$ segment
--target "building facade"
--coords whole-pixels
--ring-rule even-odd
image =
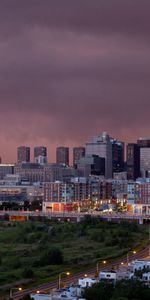
[[[78,163],[80,159],[81,158],[85,156],[85,147],[74,147],[73,150],[73,165],[76,169]]]
[[[44,146],[38,146],[34,148],[34,162],[36,163],[43,164],[47,163],[47,148]]]
[[[58,164],[62,164],[69,165],[69,148],[67,147],[57,147],[56,150],[56,163]]]
[[[140,178],[140,149],[138,145],[133,143],[129,143],[127,146],[127,176],[128,180],[136,180],[139,176]]]
[[[30,162],[30,147],[22,146],[21,146],[17,148],[17,162],[20,163],[26,163]]]
[[[105,159],[105,177],[108,178],[112,178],[112,144],[109,135],[105,132],[104,132],[100,135],[95,137],[94,136],[90,142],[86,143],[86,155],[97,155],[100,157],[106,158]]]

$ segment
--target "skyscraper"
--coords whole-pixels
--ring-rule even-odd
[[[137,143],[140,149],[140,168],[141,176],[144,177],[150,177],[150,138],[141,138],[137,140]]]
[[[34,159],[35,163],[38,163],[43,164],[47,163],[47,148],[43,146],[36,146],[34,149]]]
[[[17,162],[19,163],[23,163],[30,162],[30,147],[22,146],[21,146],[17,148]]]
[[[141,148],[150,148],[150,138],[144,138],[140,137],[137,141],[138,146]]]
[[[97,155],[100,157],[106,158],[105,159],[105,177],[108,178],[112,178],[112,144],[109,135],[105,132],[104,131],[101,135],[93,137],[91,141],[87,143],[86,144],[86,155],[88,154],[93,155]]]
[[[73,150],[73,163],[74,167],[77,167],[77,163],[79,162],[80,158],[84,157],[85,155],[85,147],[74,147]]]
[[[58,164],[62,164],[69,165],[69,148],[67,147],[57,147],[56,150],[56,163]]]
[[[124,143],[122,142],[112,138],[111,140],[112,146],[112,163],[113,173],[116,172],[122,172],[124,169]]]
[[[128,180],[136,180],[140,175],[140,149],[138,145],[133,143],[129,143],[127,146],[127,176]]]

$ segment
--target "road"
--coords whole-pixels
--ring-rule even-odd
[[[40,285],[39,286],[30,288],[15,293],[14,292],[13,299],[17,300],[28,294],[32,293],[36,293],[38,290],[40,293],[45,292],[50,292],[52,289],[57,288],[58,288],[58,280],[57,280],[50,282]],[[89,276],[94,276],[96,272],[96,265],[94,269],[94,267],[84,272],[79,272],[73,275],[68,276],[62,279],[62,282],[68,285],[71,283],[77,282],[78,279],[84,277],[85,273]],[[120,265],[122,263],[120,262],[126,263],[126,258],[122,258],[121,260],[120,258],[106,264],[104,268],[104,264],[99,264],[99,271],[105,270],[109,270]],[[142,250],[135,254],[130,255],[130,260],[134,258],[135,259],[139,259],[147,257],[149,254],[149,246],[146,247],[146,248]]]
[[[34,217],[44,217],[49,219],[54,218],[60,219],[63,218],[74,219],[72,218],[79,219],[77,218],[81,219],[85,217],[86,215],[90,215],[94,217],[98,217],[109,220],[113,219],[118,220],[116,219],[131,220],[150,220],[150,215],[142,214],[122,213],[114,213],[116,212],[110,213],[104,213],[96,211],[82,212],[69,212],[65,211],[61,212],[53,212],[33,211],[27,211],[19,210],[21,211],[2,210],[4,211],[0,211],[0,216],[8,215],[11,216],[15,216]]]

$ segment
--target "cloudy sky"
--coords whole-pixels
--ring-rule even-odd
[[[60,145],[82,145],[91,136],[107,130],[110,135],[126,141],[133,141],[142,136],[150,136],[150,4],[150,0],[0,0],[0,151],[3,161],[16,161],[16,146],[21,145],[27,145],[31,146],[45,144],[49,150],[49,160],[53,161],[55,157],[55,146]]]

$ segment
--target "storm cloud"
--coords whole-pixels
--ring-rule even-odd
[[[0,0],[0,154],[4,160],[15,160],[16,147],[21,144],[29,145],[46,144],[49,149],[49,160],[54,161],[56,145],[80,145],[87,141],[91,136],[104,131],[108,131],[110,135],[126,141],[134,141],[140,136],[150,136],[150,23],[149,19],[150,1],[145,0],[45,0]]]

